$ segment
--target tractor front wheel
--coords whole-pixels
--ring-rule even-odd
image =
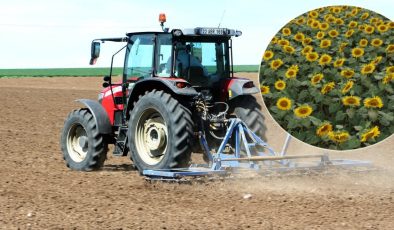
[[[108,149],[108,145],[105,140],[105,139],[98,131],[98,129],[92,114],[86,109],[78,109],[80,110],[75,110],[69,114],[65,122],[61,137],[61,148],[63,155],[68,167],[74,170],[85,171],[90,171],[99,169],[102,167],[105,160]]]
[[[146,169],[165,169],[187,167],[189,163],[191,155],[191,146],[193,138],[193,124],[190,111],[169,94],[162,91],[152,91],[147,93],[139,98],[130,113],[129,126],[129,145],[131,152],[131,158],[135,165],[141,173]]]

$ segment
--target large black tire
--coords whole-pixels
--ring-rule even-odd
[[[146,92],[145,95],[141,96],[134,106],[130,113],[128,137],[131,154],[131,159],[141,174],[144,169],[163,169],[187,167],[190,162],[193,140],[193,122],[191,118],[191,112],[168,93],[154,90],[150,92]]]
[[[264,140],[266,139],[265,132],[266,132],[266,128],[264,124],[264,116],[261,111],[261,106],[256,100],[253,96],[245,95],[247,96],[239,96],[231,101],[231,108],[234,114],[243,121],[245,122],[249,129],[257,135]]]
[[[98,132],[98,128],[93,116],[87,109],[79,109],[71,112],[68,116],[64,124],[61,137],[61,149],[63,153],[63,157],[68,167],[74,170],[83,171],[89,171],[101,169],[105,160],[108,149],[108,145],[103,135]]]

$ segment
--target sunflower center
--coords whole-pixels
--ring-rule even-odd
[[[355,104],[356,102],[357,101],[353,98],[348,98],[347,102],[350,104]]]
[[[307,114],[308,113],[308,109],[306,108],[301,108],[299,111],[300,114]]]
[[[282,100],[281,102],[280,100],[280,106],[283,107],[287,107],[288,106],[288,102],[286,100]]]
[[[377,100],[371,100],[370,102],[369,100],[369,105],[374,106],[378,106],[379,102],[378,104]]]

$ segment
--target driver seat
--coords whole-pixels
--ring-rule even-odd
[[[196,86],[202,86],[206,84],[207,78],[204,74],[204,71],[202,67],[200,66],[191,66],[187,68],[186,68],[184,72],[184,76],[186,76],[186,79],[191,85]]]

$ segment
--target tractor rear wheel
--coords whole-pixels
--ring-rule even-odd
[[[105,140],[104,136],[99,133],[92,114],[87,109],[78,109],[80,110],[75,110],[69,114],[65,122],[61,137],[61,148],[63,155],[68,167],[74,170],[85,171],[90,171],[99,169],[102,167],[105,160],[108,149],[108,145]]]
[[[191,154],[191,147],[193,139],[193,123],[191,117],[191,112],[169,94],[162,91],[151,91],[140,97],[134,106],[130,113],[128,139],[131,152],[131,159],[141,174],[144,169],[164,169],[186,167],[189,165]]]
[[[257,103],[256,99],[252,96],[240,96],[234,99],[231,104],[232,109],[234,114],[244,122],[248,127],[251,131],[264,140],[265,140],[265,136],[266,128],[264,124],[264,116],[261,111],[261,105]]]

